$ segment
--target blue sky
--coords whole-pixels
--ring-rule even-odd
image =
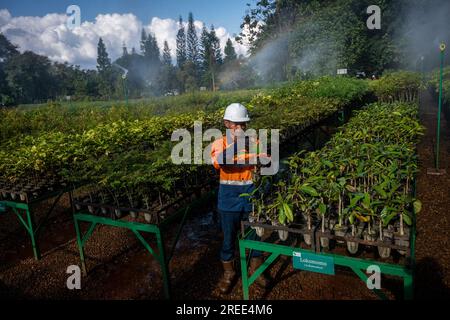
[[[20,16],[43,16],[49,13],[65,13],[67,7],[72,4],[78,5],[81,9],[81,15],[82,21],[88,20],[92,22],[98,14],[111,13],[132,13],[138,17],[143,23],[148,23],[152,17],[167,18],[177,19],[180,14],[186,19],[189,11],[192,11],[195,19],[205,22],[208,26],[212,24],[224,27],[231,33],[239,33],[241,22],[247,8],[246,3],[254,1],[252,0],[110,0],[106,1],[84,0],[10,0],[8,1],[0,0],[0,9],[7,9],[13,17]]]
[[[14,44],[22,51],[29,50],[46,56],[55,61],[62,62],[66,61],[84,68],[95,68],[96,62],[96,50],[98,41],[101,36],[111,58],[115,59],[122,54],[122,45],[139,50],[140,35],[142,28],[155,35],[161,49],[165,40],[173,52],[171,57],[175,58],[176,40],[176,34],[178,30],[178,18],[181,14],[186,23],[189,11],[193,13],[197,32],[199,35],[204,25],[208,28],[213,24],[220,42],[222,51],[228,38],[232,40],[237,53],[245,55],[249,52],[246,46],[235,41],[234,36],[239,34],[243,16],[248,8],[246,4],[255,0],[117,0],[102,1],[88,0],[24,0],[10,1],[0,0],[0,31]],[[81,12],[81,25],[73,29],[67,27],[68,16],[66,12],[69,5],[79,5]]]

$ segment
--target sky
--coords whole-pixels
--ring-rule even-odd
[[[129,50],[134,46],[139,53],[139,41],[142,28],[156,36],[159,46],[163,48],[163,42],[167,39],[173,58],[175,57],[176,34],[178,29],[177,23],[180,14],[186,22],[189,12],[193,12],[196,28],[199,35],[204,24],[209,28],[213,23],[221,43],[222,51],[228,38],[232,39],[238,54],[246,55],[247,51],[246,47],[235,42],[233,37],[240,32],[240,25],[247,8],[246,3],[254,0],[114,0],[103,1],[95,0],[52,0],[7,0],[0,0],[0,31],[22,51],[29,50],[48,56],[52,60],[62,62],[66,61],[72,64],[79,65],[83,68],[95,68],[97,44],[99,37],[103,38],[109,54],[113,60],[121,55],[123,42]],[[81,12],[81,26],[70,30],[66,24],[69,16],[66,12],[68,5],[79,5]]]

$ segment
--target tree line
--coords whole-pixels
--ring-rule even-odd
[[[32,103],[69,96],[73,99],[122,99],[126,96],[131,98],[181,93],[204,89],[208,90],[245,88],[315,77],[321,75],[335,75],[337,69],[348,69],[350,75],[365,73],[379,75],[388,69],[404,68],[429,71],[439,65],[436,43],[432,43],[437,35],[446,43],[450,43],[450,33],[447,27],[447,18],[450,13],[449,0],[389,0],[377,1],[381,11],[381,30],[372,30],[367,27],[367,7],[373,4],[371,0],[259,0],[249,4],[240,29],[245,30],[236,37],[236,41],[249,46],[249,57],[238,56],[230,38],[222,51],[214,26],[204,27],[199,36],[196,32],[192,12],[188,17],[186,24],[180,16],[175,48],[170,48],[166,40],[160,49],[153,33],[141,32],[140,48],[128,50],[124,43],[121,57],[111,62],[103,39],[98,40],[97,70],[82,70],[78,66],[50,62],[48,58],[29,52],[19,53],[16,47],[0,34],[0,104]],[[123,68],[129,70],[125,80],[122,76],[125,72]]]
[[[250,4],[241,24],[242,33],[235,39],[241,43],[248,43],[254,64],[260,64],[260,76],[267,82],[287,81],[325,74],[336,74],[337,69],[344,68],[354,75],[358,72],[364,72],[369,76],[373,74],[378,75],[389,69],[399,69],[430,70],[439,65],[438,44],[435,39],[450,44],[450,32],[448,26],[448,17],[450,13],[450,6],[448,0],[385,0],[381,1],[363,0],[257,0]],[[369,29],[366,23],[369,16],[366,9],[372,5],[377,5],[380,9],[381,29]]]
[[[155,35],[142,29],[139,52],[133,47],[130,52],[123,43],[122,55],[113,62],[109,56],[103,40],[100,36],[97,47],[97,63],[96,70],[85,70],[67,63],[51,62],[47,57],[28,51],[21,53],[4,35],[0,33],[0,105],[7,105],[44,102],[48,100],[65,99],[77,100],[84,99],[111,99],[138,98],[153,95],[171,95],[198,90],[215,90],[219,88],[231,89],[255,85],[251,78],[247,76],[228,79],[220,75],[226,70],[238,70],[246,59],[237,55],[231,39],[227,41],[223,53],[213,25],[208,29],[205,25],[199,38],[195,29],[193,14],[189,13],[187,27],[183,22],[182,16],[179,18],[176,48],[169,48],[168,42],[164,41],[163,49],[159,48]],[[176,59],[172,59],[172,49],[176,50]]]

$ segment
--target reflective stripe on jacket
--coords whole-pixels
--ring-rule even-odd
[[[220,183],[231,185],[232,184],[239,184],[241,185],[250,184],[253,178],[254,165],[237,165],[227,164],[224,154],[226,153],[225,151],[234,153],[233,155],[237,154],[242,153],[242,149],[239,153],[235,150],[236,144],[226,144],[226,137],[222,137],[222,138],[215,141],[212,146],[211,153],[212,162],[215,168],[220,171]],[[239,159],[247,159],[251,156],[248,153],[243,156],[236,157]],[[240,180],[240,183],[236,182]]]
[[[254,165],[232,165],[227,164],[224,154],[231,151],[234,155],[239,153],[235,148],[235,144],[226,144],[226,137],[224,137],[215,141],[212,146],[211,153],[212,162],[215,168],[219,170],[220,174],[220,183],[218,197],[218,209],[223,211],[238,212],[250,212],[252,209],[252,205],[248,197],[241,197],[241,193],[250,193],[254,190],[253,177]],[[246,153],[243,158],[247,158],[250,156]]]

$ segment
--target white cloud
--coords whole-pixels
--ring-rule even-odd
[[[66,61],[72,64],[77,64],[84,68],[95,68],[96,64],[97,46],[98,38],[102,36],[110,57],[114,60],[122,54],[122,44],[125,43],[129,50],[133,47],[139,52],[141,30],[143,26],[147,32],[152,32],[156,37],[159,46],[162,50],[164,41],[167,40],[173,57],[176,53],[176,36],[178,29],[178,21],[171,19],[152,18],[149,24],[145,25],[133,14],[99,14],[94,21],[85,21],[72,30],[66,27],[67,16],[63,14],[48,14],[42,17],[22,16],[13,18],[7,9],[1,9],[0,14],[0,31],[13,43],[19,46],[20,51],[30,50],[40,54],[48,56],[51,60],[62,62]],[[247,51],[246,47],[235,42],[232,36],[222,27],[217,27],[216,32],[223,49],[228,38],[232,39],[238,54],[246,55]],[[199,36],[203,26],[203,22],[195,21],[195,26]]]

